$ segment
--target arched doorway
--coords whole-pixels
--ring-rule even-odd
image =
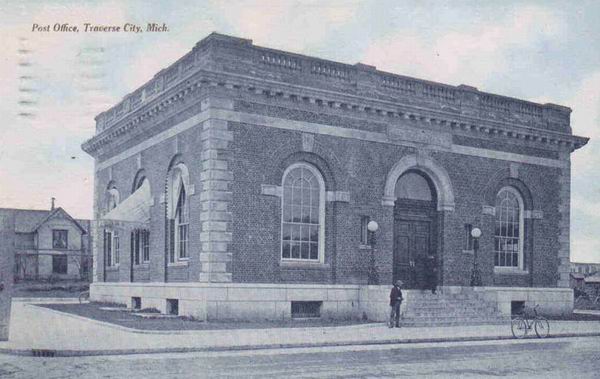
[[[412,169],[403,173],[396,182],[394,193],[395,200],[394,211],[394,265],[393,269],[394,281],[399,279],[403,281],[406,288],[426,288],[433,275],[437,275],[434,269],[437,264],[437,195],[434,184],[428,175],[418,170]]]

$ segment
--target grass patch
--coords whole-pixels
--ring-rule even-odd
[[[339,326],[359,324],[365,324],[365,321],[351,320],[316,319],[288,320],[272,321],[268,320],[260,321],[215,321],[205,322],[189,316],[167,317],[154,317],[150,318],[140,317],[135,314],[142,311],[131,312],[124,305],[120,304],[124,312],[103,310],[99,308],[119,306],[111,303],[86,303],[84,304],[38,304],[40,306],[96,320],[140,330],[160,330],[164,331],[193,330],[251,329],[278,328],[318,327],[331,326]],[[144,313],[153,308],[143,309]]]
[[[126,305],[121,303],[111,302],[90,302],[91,305],[100,308],[123,308],[123,310],[127,309]]]

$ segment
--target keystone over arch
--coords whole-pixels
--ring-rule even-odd
[[[451,181],[445,169],[437,164],[434,160],[427,156],[423,155],[416,155],[408,155],[399,160],[391,169],[387,175],[382,202],[382,205],[393,206],[396,199],[395,194],[395,187],[400,176],[409,170],[415,170],[420,171],[428,176],[434,184],[437,195],[437,207],[438,211],[453,211],[455,206],[454,197]]]

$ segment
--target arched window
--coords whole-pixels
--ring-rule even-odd
[[[395,189],[395,198],[429,201],[433,201],[433,196],[431,188],[426,178],[417,172],[409,171],[401,176],[398,180]]]
[[[136,182],[134,186],[134,192],[141,187],[144,183],[145,182],[149,180],[144,176],[142,177],[140,177]]]
[[[132,194],[144,184],[144,182],[148,181],[145,170],[143,169],[139,169],[135,175],[133,180],[131,192]]]
[[[107,198],[106,212],[108,212],[113,209],[119,204],[120,198],[119,191],[114,187],[108,189],[106,198]]]
[[[179,193],[179,197],[177,203],[175,218],[177,226],[176,240],[178,256],[180,258],[188,258],[187,250],[188,236],[188,228],[189,224],[188,219],[188,213],[186,203],[186,197],[185,186],[182,185]]]
[[[188,240],[189,230],[189,208],[187,199],[189,182],[189,177],[187,169],[181,162],[171,169],[169,177],[168,190],[168,215],[169,257],[169,262],[174,263],[178,260],[184,260],[189,258]]]
[[[323,179],[319,171],[314,167],[305,163],[296,163],[287,168],[283,176],[282,217],[281,231],[282,241],[281,256],[282,260],[298,260],[324,262],[324,232],[325,210],[325,187]]]
[[[496,197],[495,245],[495,267],[502,267],[523,269],[523,254],[524,224],[523,217],[524,211],[523,200],[519,192],[514,187],[503,187],[498,193]]]

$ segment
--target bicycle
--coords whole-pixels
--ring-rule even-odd
[[[80,304],[82,304],[85,302],[89,301],[90,296],[90,292],[88,291],[84,291],[80,293],[78,299]]]
[[[538,338],[545,338],[549,336],[550,328],[549,321],[542,316],[538,315],[537,311],[538,305],[533,308],[534,317],[530,318],[525,311],[520,315],[515,316],[511,321],[511,330],[514,337],[518,339],[524,338],[532,328],[533,328]]]

